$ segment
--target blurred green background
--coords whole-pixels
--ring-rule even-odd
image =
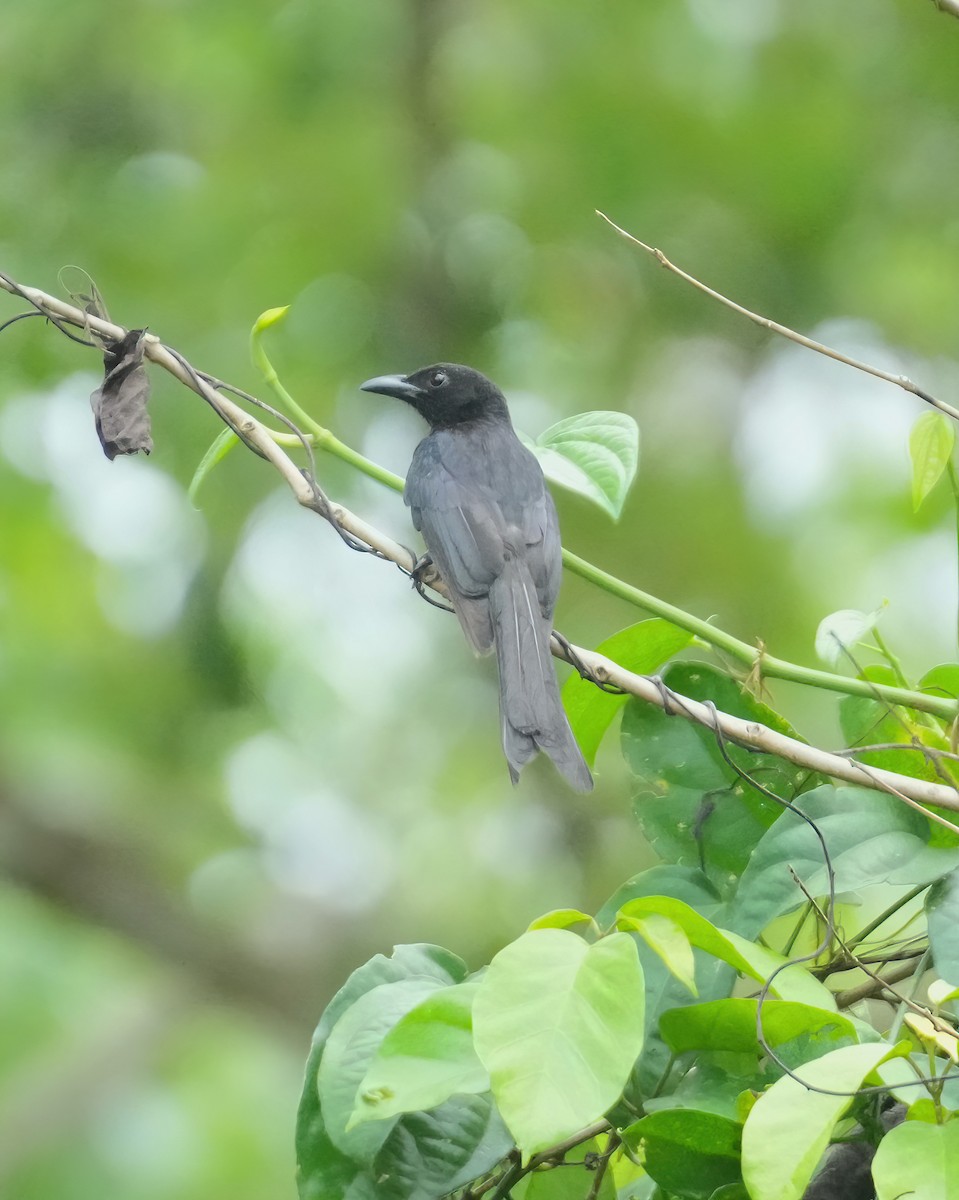
[[[956,656],[955,536],[945,487],[913,515],[906,438],[923,406],[907,394],[775,339],[661,271],[594,216],[597,207],[739,302],[957,399],[959,292],[959,25],[925,0],[632,0],[288,0],[12,0],[0,16],[0,267],[21,282],[56,292],[59,268],[79,263],[97,280],[115,321],[156,331],[200,368],[262,393],[247,356],[248,328],[264,308],[294,305],[269,346],[288,388],[322,421],[379,462],[402,472],[422,431],[411,411],[356,391],[362,379],[442,359],[465,360],[491,374],[510,395],[517,425],[533,436],[559,417],[595,407],[632,412],[643,429],[641,474],[619,526],[575,497],[557,495],[566,545],[604,567],[784,657],[812,664],[815,626],[827,611],[889,603],[883,631],[911,674]],[[217,426],[203,402],[155,372],[153,457],[107,463],[95,440],[88,402],[98,358],[35,320],[6,330],[0,345],[0,1195],[18,1200],[239,1200],[292,1195],[292,1122],[311,1028],[323,1005],[355,965],[397,941],[439,940],[478,966],[537,913],[562,904],[593,908],[650,857],[631,824],[628,783],[612,736],[600,754],[596,795],[575,797],[540,763],[512,790],[499,749],[492,664],[472,661],[454,621],[423,605],[393,568],[348,551],[251,455],[236,452],[205,483],[196,512],[184,491]],[[557,623],[575,641],[591,646],[641,614],[568,576]],[[334,461],[319,462],[325,489],[405,543],[414,539],[402,501]],[[776,685],[771,698],[810,738],[834,743],[836,697]]]

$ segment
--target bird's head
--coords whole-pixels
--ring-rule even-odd
[[[434,429],[450,427],[485,418],[509,419],[505,399],[497,386],[481,373],[467,366],[447,363],[439,363],[421,369],[409,375],[391,375],[372,378],[361,385],[361,390],[382,394],[406,401],[420,413]]]

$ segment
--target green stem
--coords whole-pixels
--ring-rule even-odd
[[[255,325],[251,334],[250,343],[252,361],[280,402],[281,406],[295,419],[302,429],[309,430],[309,437],[313,445],[332,454],[391,489],[402,492],[404,487],[404,480],[356,451],[338,439],[330,430],[316,422],[298,403],[283,385],[263,346],[263,332],[283,316],[285,310],[271,310],[279,315],[265,323],[262,317]],[[274,433],[273,437],[278,443],[289,444],[288,435]]]
[[[877,648],[892,670],[899,685],[908,689],[909,684],[902,667],[901,661],[891,650],[887,645],[878,630],[874,628],[872,634]]]
[[[900,659],[895,655],[887,645],[877,629],[873,629],[872,634],[877,648],[892,670],[897,683],[906,689],[911,686],[903,670]],[[916,722],[923,727],[941,735],[942,730],[933,717],[926,713],[916,713]]]
[[[771,656],[704,621],[605,572],[568,551],[564,550],[563,559],[567,568],[602,589],[695,634],[751,669],[758,665],[763,677],[776,678],[845,694],[885,700],[893,705],[904,705],[935,714],[945,720],[953,720],[957,714],[957,702],[904,688],[838,675],[831,672],[802,666]]]
[[[722,651],[751,670],[758,667],[763,677],[776,678],[844,694],[884,700],[893,705],[905,705],[952,722],[959,714],[959,704],[955,701],[905,688],[842,676],[826,671],[802,666],[774,657],[693,615],[604,571],[564,548],[563,561],[566,568],[607,592],[647,612],[660,617],[696,635],[716,649]],[[314,434],[314,444],[353,466],[363,473],[396,491],[403,491],[404,480],[352,449],[302,411],[274,378],[267,380],[290,410]]]
[[[807,902],[801,910],[799,920],[781,951],[782,956],[788,958],[805,924],[812,909],[812,902]]]
[[[847,940],[845,944],[848,949],[853,950],[900,910],[930,887],[931,883],[923,883],[915,887],[896,901],[866,925],[852,938]]]
[[[312,431],[304,436],[310,445],[321,448],[353,466],[363,473],[395,491],[402,493],[406,483],[403,478],[380,466],[341,441],[327,429],[311,421],[309,423]],[[292,448],[301,448],[303,440],[295,435],[269,429],[273,441],[282,446]]]
[[[317,429],[315,445],[348,463],[363,473],[395,491],[402,493],[405,486],[405,479],[380,466],[341,441],[327,429]]]

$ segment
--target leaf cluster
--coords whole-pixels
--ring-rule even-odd
[[[955,1161],[959,1081],[951,1016],[959,990],[942,981],[926,1017],[897,1021],[852,1015],[830,981],[878,977],[875,995],[885,995],[881,967],[899,959],[934,967],[943,981],[959,979],[959,839],[893,796],[829,783],[769,756],[718,743],[710,730],[573,680],[565,692],[572,723],[591,757],[619,710],[623,710],[621,748],[633,779],[635,817],[662,861],[626,881],[594,915],[571,909],[547,913],[476,972],[438,947],[400,947],[357,970],[321,1019],[306,1074],[297,1139],[300,1194],[305,1198],[373,1195],[426,1200],[452,1194],[592,1200],[793,1200],[822,1194],[844,1162],[829,1145],[860,1147],[849,1158],[883,1200],[913,1189],[920,1196],[943,1195]],[[706,663],[678,661],[663,670],[663,686],[796,736],[784,719]],[[616,656],[650,673],[689,643],[685,633],[653,619],[616,634]],[[907,1119],[895,1125],[882,1115],[893,1098]],[[851,1167],[841,1194],[854,1196]],[[890,904],[871,919],[877,897]]]

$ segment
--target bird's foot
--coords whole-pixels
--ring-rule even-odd
[[[622,688],[605,680],[598,678],[596,674],[583,660],[566,637],[554,628],[552,635],[556,640],[562,650],[564,659],[577,671],[581,678],[593,684],[607,693],[616,695],[625,694]]]
[[[430,581],[438,577],[432,557],[427,553],[417,559],[412,568],[408,573],[413,585],[419,596],[433,606],[449,612],[455,611],[451,606],[440,600],[436,599],[426,590],[429,585]]]

